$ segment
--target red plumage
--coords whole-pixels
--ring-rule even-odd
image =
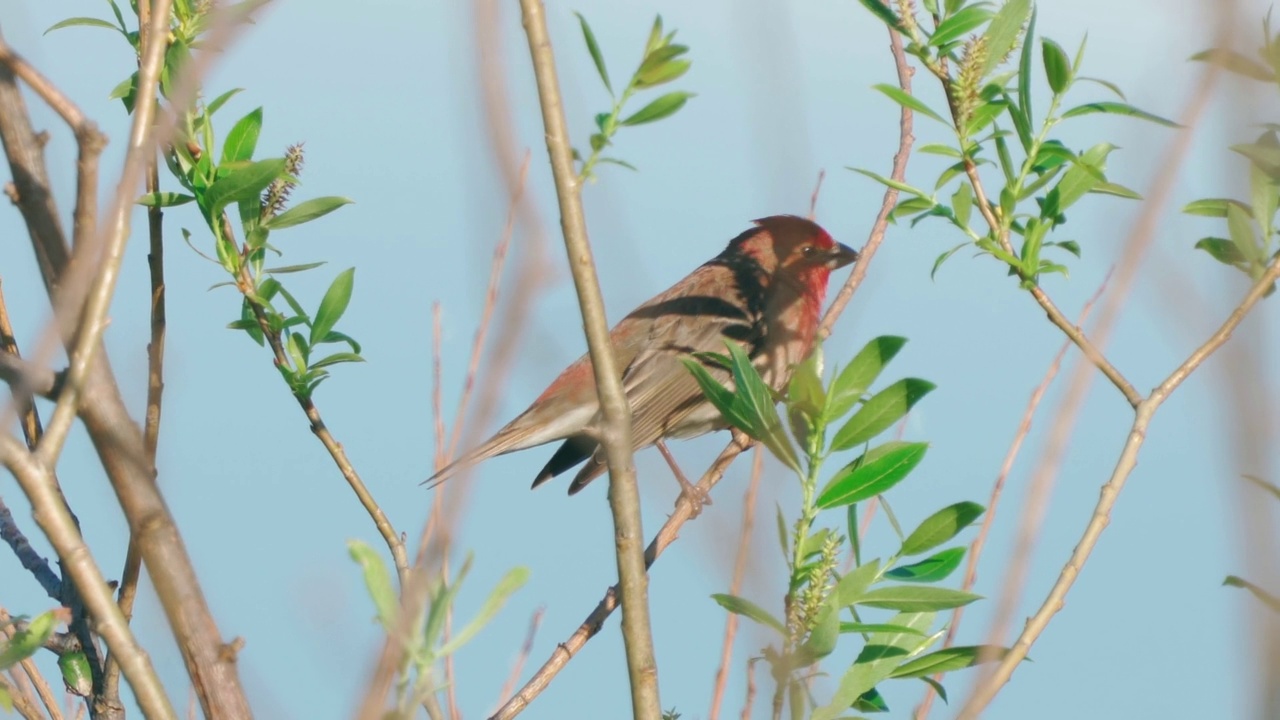
[[[692,376],[679,360],[698,352],[724,353],[725,338],[740,342],[768,384],[781,390],[789,380],[793,367],[809,353],[816,333],[830,272],[854,261],[858,253],[835,241],[819,225],[798,216],[780,215],[753,221],[756,226],[733,239],[722,253],[623,318],[610,332],[625,394],[631,406],[633,448],[645,448],[664,438],[697,436],[726,426],[718,411],[705,398]],[[606,470],[603,452],[598,452],[599,411],[591,361],[586,354],[572,364],[523,412],[487,441],[436,473],[428,482],[442,481],[464,467],[494,456],[552,442],[565,441],[533,481],[534,487],[586,460],[568,489],[572,495]],[[728,374],[716,365],[707,368],[729,385]]]

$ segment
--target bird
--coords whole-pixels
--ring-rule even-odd
[[[728,387],[732,385],[728,372],[713,360],[697,353],[726,353],[726,340],[740,343],[767,384],[779,390],[787,386],[793,367],[808,355],[814,342],[831,272],[855,261],[859,253],[836,240],[816,222],[794,215],[776,215],[755,220],[752,227],[733,238],[723,252],[618,321],[609,335],[632,416],[633,450],[659,445],[667,438],[690,438],[729,427],[718,410],[706,399],[693,375],[680,360],[694,357]],[[425,484],[438,484],[463,469],[489,458],[558,441],[562,443],[532,482],[533,489],[585,462],[568,487],[571,496],[608,470],[599,433],[602,423],[591,359],[585,354],[570,365],[522,412],[487,440],[437,471]],[[691,487],[672,465],[687,492]]]

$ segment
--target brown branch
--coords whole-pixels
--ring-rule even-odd
[[[825,176],[825,169],[820,169],[817,178],[814,189],[811,195],[808,219],[812,221],[816,219],[816,208]]]
[[[1136,408],[1134,421],[1112,474],[1102,487],[1099,500],[1082,536],[1042,605],[1026,623],[1018,639],[1003,659],[980,680],[958,716],[962,720],[975,720],[1007,682],[1052,618],[1062,607],[1066,597],[1106,526],[1119,493],[1135,466],[1152,416],[1173,390],[1210,355],[1222,345],[1280,274],[1280,259],[1275,259],[1219,329]],[[1144,252],[1152,241],[1160,211],[1171,194],[1177,171],[1188,153],[1194,128],[1205,110],[1222,68],[1211,63],[1204,71],[1188,103],[1180,130],[1156,175],[1156,181],[1131,234],[1117,272],[1116,288],[1101,311],[1095,338],[1099,344],[1104,344],[1115,322]],[[1060,413],[1036,473],[1050,480],[1034,479],[1033,485],[1050,482],[1060,462],[1059,458],[1075,421],[1074,412]],[[1088,377],[1077,371],[1067,392],[1068,404],[1082,402],[1071,398],[1087,393]],[[1225,18],[1221,18],[1223,32],[1228,27]]]
[[[1072,343],[1069,339],[1064,341],[1048,367],[1041,381],[1033,391],[1028,402],[1022,418],[993,485],[980,529],[970,546],[961,590],[970,591],[976,582],[977,566],[991,529],[1006,481],[1020,452],[1022,445],[1029,434],[1035,414],[1043,398],[1059,371],[1063,360]],[[928,716],[937,692],[930,684],[912,716],[917,720],[922,720]],[[951,647],[956,636],[964,614],[964,607],[959,607],[953,612],[942,647]],[[1083,326],[1094,304],[1106,289],[1107,277],[1093,295],[1085,304],[1077,323]],[[940,682],[943,674],[935,674],[933,679]]]
[[[609,501],[615,528],[615,547],[623,608],[622,629],[631,689],[633,714],[637,720],[656,720],[662,715],[649,614],[646,565],[642,545],[644,536],[633,459],[630,406],[623,392],[587,231],[550,38],[541,0],[521,0],[522,16],[534,68],[546,138],[558,200],[565,246],[582,314],[590,358],[594,373],[601,416],[599,431],[609,473]]]
[[[80,394],[80,414],[152,575],[157,593],[209,718],[244,717],[251,714],[235,673],[234,655],[222,642],[177,529],[155,484],[153,468],[145,462],[142,434],[125,409],[105,354],[88,366]],[[73,264],[51,192],[41,144],[31,125],[12,67],[21,61],[4,44],[0,46],[0,133],[13,175],[19,207],[26,221],[45,286],[54,300],[56,317],[73,361],[83,364],[89,356],[70,350],[83,346],[85,333],[74,333],[76,303],[67,298],[82,293],[99,264],[88,260],[98,248],[120,248],[130,210],[141,178],[141,163],[150,147],[148,136],[154,126],[160,139],[172,131],[171,123],[151,124],[159,44],[144,57],[142,78],[152,81],[139,83],[139,114],[135,116],[122,179],[114,197],[106,232],[90,233],[106,239],[76,248],[87,260]],[[94,281],[93,301],[84,314],[96,328],[90,335],[101,332],[103,303],[113,289],[118,260],[107,251],[100,264],[109,271]],[[107,586],[83,572],[71,576],[88,600]],[[121,657],[128,678],[146,669],[145,658]],[[113,601],[107,609],[95,598],[90,608],[97,619],[120,611]],[[162,0],[153,18],[153,25],[168,19],[168,4]],[[192,63],[185,86],[193,86],[200,63]],[[141,691],[149,687],[142,676]]]
[[[147,397],[143,433],[144,452],[148,463],[155,468],[161,416],[166,317],[163,251],[163,209],[154,203],[148,208],[150,297],[150,340],[147,347],[148,363]],[[130,619],[140,577],[142,560],[136,539],[131,535],[128,543],[116,600],[126,619]],[[110,656],[106,664],[102,695],[106,703],[119,704],[119,664]],[[139,0],[137,7],[140,35],[139,63],[153,37],[150,32],[151,0]],[[145,188],[148,194],[159,192],[158,155],[151,151],[146,159]],[[167,34],[161,34],[159,41],[167,46]]]
[[[744,497],[743,516],[729,593],[736,596],[741,594],[741,588],[746,572],[748,555],[755,514],[757,495],[762,474],[764,457],[762,447],[757,445],[753,453],[751,474],[748,488]],[[732,657],[734,642],[738,626],[738,617],[736,613],[727,613],[720,663],[715,677],[711,707],[707,720],[717,720],[719,717]],[[817,190],[815,189],[814,197],[816,202]]]
[[[539,695],[563,668],[602,627],[606,619],[618,606],[619,587],[615,585],[608,589],[603,598],[568,640],[560,644],[545,663],[514,697],[505,704],[490,720],[510,720],[526,708],[531,701]],[[693,515],[694,504],[687,494],[682,494],[669,518],[648,546],[645,554],[646,568],[652,565],[666,548],[678,537],[679,530]],[[755,443],[735,429],[733,438],[696,485],[701,494],[707,494],[720,480],[730,464],[743,452]]]
[[[761,658],[753,658],[747,661],[746,680],[746,694],[740,720],[751,720],[754,701],[756,693],[756,687],[754,673],[755,664]]]
[[[869,264],[883,241],[888,226],[889,216],[897,201],[898,189],[888,187],[885,192],[881,207],[873,224],[866,243],[862,249],[849,278],[836,295],[818,329],[818,339],[823,340],[829,336],[836,321],[865,277]],[[899,182],[904,181],[906,169],[914,139],[913,130],[913,112],[904,105],[901,110],[898,148],[893,157],[890,177]],[[889,28],[890,47],[894,58],[900,88],[909,95],[912,90],[912,77],[915,71],[907,62],[900,34]]]

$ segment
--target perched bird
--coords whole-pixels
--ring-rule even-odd
[[[857,252],[837,242],[816,223],[797,216],[781,215],[755,220],[755,227],[736,236],[722,253],[623,318],[609,333],[625,393],[632,411],[632,440],[637,451],[668,438],[688,438],[727,427],[718,410],[708,401],[681,359],[699,352],[726,353],[725,339],[740,342],[768,385],[779,390],[788,384],[793,366],[805,358],[814,341],[830,272],[857,260]],[[598,432],[601,420],[591,360],[586,354],[565,369],[527,409],[488,440],[437,472],[427,483],[443,481],[461,468],[495,456],[556,441],[564,441],[533,481],[533,488],[586,461],[568,488],[572,495],[607,470]],[[728,385],[728,372],[711,362],[707,368]]]

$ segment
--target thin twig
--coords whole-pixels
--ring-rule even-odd
[[[650,623],[639,494],[635,476],[631,431],[631,409],[622,388],[587,231],[551,43],[541,0],[521,0],[523,23],[527,35],[541,107],[545,136],[558,198],[565,246],[580,306],[599,399],[601,419],[599,433],[609,473],[609,501],[615,527],[615,547],[623,607],[622,628],[631,688],[633,716],[638,720],[657,720],[662,713]]]
[[[836,321],[865,277],[869,264],[883,241],[888,226],[889,216],[897,201],[898,190],[889,186],[885,192],[881,207],[873,224],[866,243],[862,249],[849,277],[834,298],[818,329],[817,337],[821,341],[829,336]],[[907,106],[902,105],[899,127],[899,146],[893,157],[890,178],[903,183],[914,140],[913,129],[913,113]],[[910,96],[912,90],[912,77],[915,71],[907,62],[900,34],[890,27],[889,34],[891,51],[893,55],[900,88]]]
[[[757,662],[760,658],[752,658],[748,660],[746,670],[746,694],[740,720],[751,720],[754,701],[757,689],[754,674],[754,669]]]
[[[618,586],[614,585],[607,590],[603,598],[568,640],[557,646],[551,656],[518,693],[507,702],[490,720],[510,720],[526,708],[531,701],[539,695],[563,668],[602,627],[606,619],[618,606]],[[677,538],[680,529],[693,515],[693,504],[686,495],[681,495],[671,515],[649,545],[645,552],[646,567],[651,566],[666,548]],[[705,495],[720,481],[725,471],[734,460],[754,443],[746,436],[735,430],[731,441],[712,464],[696,486]]]
[[[526,636],[516,660],[501,691],[499,702],[499,706],[506,703],[510,698],[513,692],[525,665],[532,652],[535,638],[545,612],[545,607],[540,607],[535,610],[530,619],[530,623]]]
[[[166,292],[164,276],[163,209],[156,203],[148,207],[150,299],[150,337],[148,345],[147,396],[143,432],[144,453],[150,466],[155,468],[162,408],[164,357],[166,330]],[[117,602],[126,619],[130,619],[140,577],[142,560],[137,541],[131,534],[126,551],[126,556],[117,593]],[[110,703],[119,704],[119,664],[109,655],[104,671],[103,696]],[[137,6],[140,34],[141,59],[149,43],[158,40],[150,34],[151,0],[139,0]],[[159,192],[158,154],[153,151],[147,156],[145,174],[145,191],[150,194]],[[167,45],[167,35],[161,35],[159,42]]]
[[[816,219],[816,208],[820,193],[825,177],[825,169],[820,169],[817,178],[814,189],[811,195],[811,201],[808,215],[808,219],[812,221]]]
[[[976,582],[977,566],[993,524],[1006,481],[1020,452],[1023,443],[1029,434],[1035,414],[1043,398],[1059,371],[1064,357],[1073,344],[1069,339],[1064,341],[1052,360],[1041,381],[1033,391],[1016,432],[993,485],[978,534],[970,545],[961,590],[970,591]],[[937,691],[929,684],[924,691],[924,696],[912,715],[917,720],[924,720],[930,712]],[[964,608],[960,607],[953,611],[942,648],[951,647],[964,615]],[[1094,305],[1106,288],[1109,273],[1096,292],[1085,304],[1076,323],[1083,327]],[[940,682],[943,676],[937,673],[933,679]]]
[[[757,496],[763,469],[764,456],[761,446],[757,445],[753,453],[750,481],[744,499],[743,516],[729,593],[735,596],[741,595],[741,587],[745,576],[755,513]],[[738,625],[738,617],[736,613],[727,613],[720,663],[715,677],[711,707],[707,720],[717,720],[719,716],[732,658],[733,647]]]
[[[1062,608],[1066,596],[1109,521],[1118,494],[1136,464],[1153,413],[1175,388],[1224,342],[1280,274],[1280,259],[1274,261],[1216,333],[1135,408],[1135,419],[1114,470],[1102,488],[1100,498],[1085,531],[1043,604],[1027,623],[1009,653],[980,680],[958,716],[959,720],[974,720],[1002,688],[1054,615]],[[1159,214],[1170,195],[1180,167],[1189,150],[1193,130],[1206,107],[1222,68],[1210,63],[1194,89],[1178,133],[1157,172],[1156,179],[1139,216],[1116,272],[1116,287],[1103,306],[1094,336],[1099,346],[1105,345],[1145,252],[1151,243]],[[1050,486],[1075,420],[1075,413],[1088,388],[1089,377],[1078,369],[1068,387],[1065,412],[1058,414],[1045,451],[1032,482],[1033,490]]]

